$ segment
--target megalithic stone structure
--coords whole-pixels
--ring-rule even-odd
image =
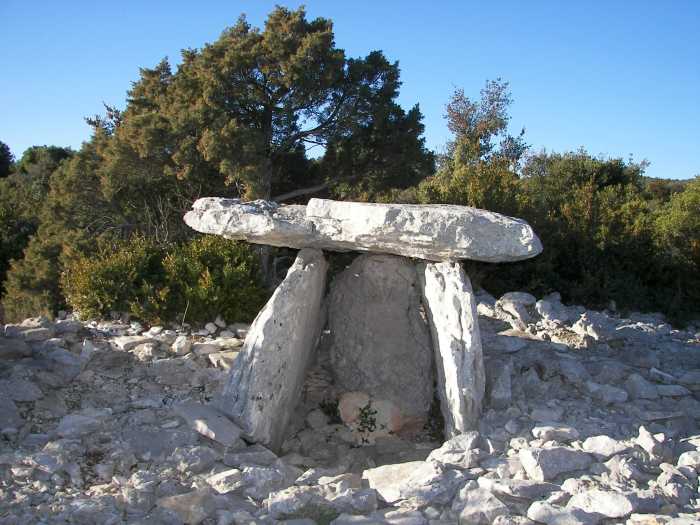
[[[317,199],[311,199],[307,206],[297,205],[282,206],[266,201],[241,202],[237,199],[203,198],[195,202],[192,210],[185,215],[185,222],[195,230],[259,244],[296,248],[314,248],[332,251],[353,251],[383,253],[436,261],[467,259],[489,262],[512,262],[536,256],[542,251],[542,245],[530,226],[524,221],[488,211],[464,206],[360,203]]]
[[[337,388],[363,392],[402,411],[392,422],[418,424],[426,417],[435,373],[447,437],[477,427],[485,388],[483,360],[474,295],[468,278],[457,261],[467,259],[491,262],[517,261],[538,255],[543,246],[527,222],[484,210],[460,206],[354,203],[311,198],[307,206],[283,205],[265,201],[242,202],[234,199],[200,198],[185,216],[186,224],[198,231],[254,243],[302,249],[286,277],[254,321],[220,401],[220,408],[240,425],[246,438],[279,450],[292,412],[299,402],[305,374],[325,321],[323,310],[327,264],[321,250],[370,252],[383,255],[364,255],[336,277],[329,299],[332,365]],[[378,283],[377,269],[393,274]],[[409,375],[404,389],[398,374]],[[353,335],[352,327],[368,332]],[[408,258],[423,259],[418,264]]]

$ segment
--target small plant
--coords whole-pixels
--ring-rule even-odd
[[[161,246],[146,238],[134,238],[128,241],[103,247],[96,256],[81,256],[68,265],[61,278],[62,289],[70,306],[87,318],[104,317],[112,311],[127,312],[131,316],[150,323],[159,323],[182,319],[185,313],[189,322],[203,322],[220,315],[227,319],[247,322],[253,319],[267,298],[267,292],[258,284],[257,261],[251,248],[245,245],[214,236],[195,237],[186,243]]]
[[[357,430],[362,433],[370,433],[375,431],[377,426],[376,419],[377,411],[371,407],[371,400],[366,406],[360,408],[357,426]]]

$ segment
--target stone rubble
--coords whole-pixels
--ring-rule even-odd
[[[311,385],[326,384],[326,392],[332,392],[332,376],[323,375],[324,363],[313,362],[303,382],[300,405],[290,408],[290,423],[276,452],[256,442],[217,408],[218,396],[229,380],[231,361],[245,346],[240,338],[249,328],[214,319],[205,334],[189,326],[145,327],[120,321],[84,322],[71,318],[54,322],[39,317],[5,327],[0,340],[0,524],[265,524],[269,523],[398,524],[566,524],[687,525],[700,522],[700,353],[699,326],[672,329],[659,314],[631,314],[626,317],[564,305],[555,294],[535,301],[512,293],[498,300],[479,290],[476,296],[487,390],[481,417],[472,428],[443,441],[438,423],[410,436],[394,428],[366,443],[358,443],[353,428],[372,398],[367,392],[355,392],[337,406],[308,392]],[[196,345],[209,345],[213,352],[195,352]],[[210,357],[229,352],[229,361]],[[255,326],[249,331],[252,345],[257,335]],[[392,413],[378,404],[382,414]]]

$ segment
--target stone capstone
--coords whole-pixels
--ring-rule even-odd
[[[368,255],[357,257],[348,268],[338,275],[332,284],[329,296],[329,327],[332,338],[330,350],[332,368],[338,390],[349,392],[365,392],[375,399],[389,400],[400,408],[402,416],[422,420],[426,418],[432,401],[433,375],[430,334],[426,323],[421,316],[417,273],[415,265],[405,258],[387,255]]]
[[[299,400],[306,370],[315,349],[321,327],[321,302],[325,289],[327,262],[319,250],[305,249],[300,251],[286,277],[253,322],[241,352],[237,358],[219,404],[222,411],[230,416],[239,424],[247,438],[276,449],[282,444],[287,423]]]
[[[525,221],[484,210],[462,206],[446,205],[381,204],[375,203],[344,202],[322,199],[311,199],[307,205],[281,205],[266,201],[241,202],[237,199],[203,198],[196,201],[184,219],[189,226],[200,232],[221,235],[227,238],[274,246],[325,249],[335,251],[362,251],[386,253],[437,261],[467,259],[494,262],[516,261],[536,256],[542,251],[541,242]]]
[[[430,325],[438,379],[438,389],[445,426],[445,435],[449,437],[477,427],[485,390],[485,376],[475,297],[469,280],[458,263],[424,263],[418,266],[423,301]]]

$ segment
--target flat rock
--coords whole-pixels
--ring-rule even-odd
[[[191,525],[196,525],[202,522],[216,511],[216,504],[213,491],[209,488],[205,488],[182,494],[160,498],[157,502],[157,506],[168,510],[174,513],[185,523]]]
[[[284,206],[261,200],[243,203],[236,199],[204,198],[196,201],[192,210],[185,215],[185,222],[195,230],[259,244],[297,248],[312,248],[336,251],[364,251],[385,253],[437,261],[460,259],[470,259],[491,262],[515,261],[537,256],[542,250],[542,244],[526,221],[483,210],[463,206],[443,205],[383,204],[311,199],[307,205],[292,205]]]
[[[594,513],[601,514],[607,518],[622,518],[630,514],[636,510],[635,499],[626,494],[619,492],[608,490],[593,489],[574,494],[567,504],[567,508],[577,508],[589,513]]]
[[[565,447],[553,447],[551,448],[537,448],[521,449],[519,452],[519,457],[523,467],[531,480],[548,481],[563,473],[582,470],[588,467],[593,461],[591,455],[585,452]]]
[[[237,442],[241,434],[241,429],[216,409],[212,407],[193,402],[188,402],[174,406],[174,409],[176,413],[186,420],[192,429],[205,436],[225,446],[231,446]]]
[[[590,513],[578,508],[564,508],[553,505],[545,501],[534,501],[527,510],[527,517],[536,522],[548,525],[598,525],[605,517],[596,513]]]
[[[433,360],[429,328],[421,316],[418,277],[415,265],[407,259],[390,255],[365,254],[358,257],[332,283],[328,301],[330,334],[332,338],[330,347],[331,365],[337,388],[342,392],[364,392],[374,399],[389,400],[399,407],[404,418],[426,419],[433,397]]]
[[[571,441],[579,438],[579,433],[575,428],[566,426],[556,426],[546,425],[544,426],[537,426],[532,429],[532,433],[535,438],[541,439],[544,441]]]
[[[444,431],[447,438],[477,427],[485,392],[485,377],[481,341],[476,309],[476,300],[469,280],[459,264],[444,262],[418,265],[422,296],[429,322],[435,358],[441,409],[445,423]]]
[[[435,504],[445,505],[451,501],[459,487],[463,484],[466,478],[460,471],[446,469],[436,462],[424,461],[415,461],[397,464],[391,464],[365,470],[361,477],[376,491],[386,503],[393,503],[406,499],[411,499],[420,505]]]
[[[607,459],[630,448],[630,445],[605,435],[588,437],[583,443],[582,446],[585,451],[593,454],[602,459]]]
[[[282,443],[288,422],[299,400],[308,365],[313,356],[321,328],[321,302],[323,298],[328,265],[321,251],[306,249],[300,251],[283,282],[279,285],[252,325],[224,390],[219,407],[241,426],[245,436],[252,440],[277,449]]]
[[[509,512],[508,507],[497,498],[488,490],[481,488],[470,488],[464,487],[455,498],[452,504],[452,510],[459,514],[459,523],[465,525],[490,525],[498,516],[507,515]]]
[[[121,336],[115,337],[110,341],[113,346],[120,350],[127,351],[131,350],[142,344],[152,342],[155,340],[150,337],[134,335],[132,336]]]

